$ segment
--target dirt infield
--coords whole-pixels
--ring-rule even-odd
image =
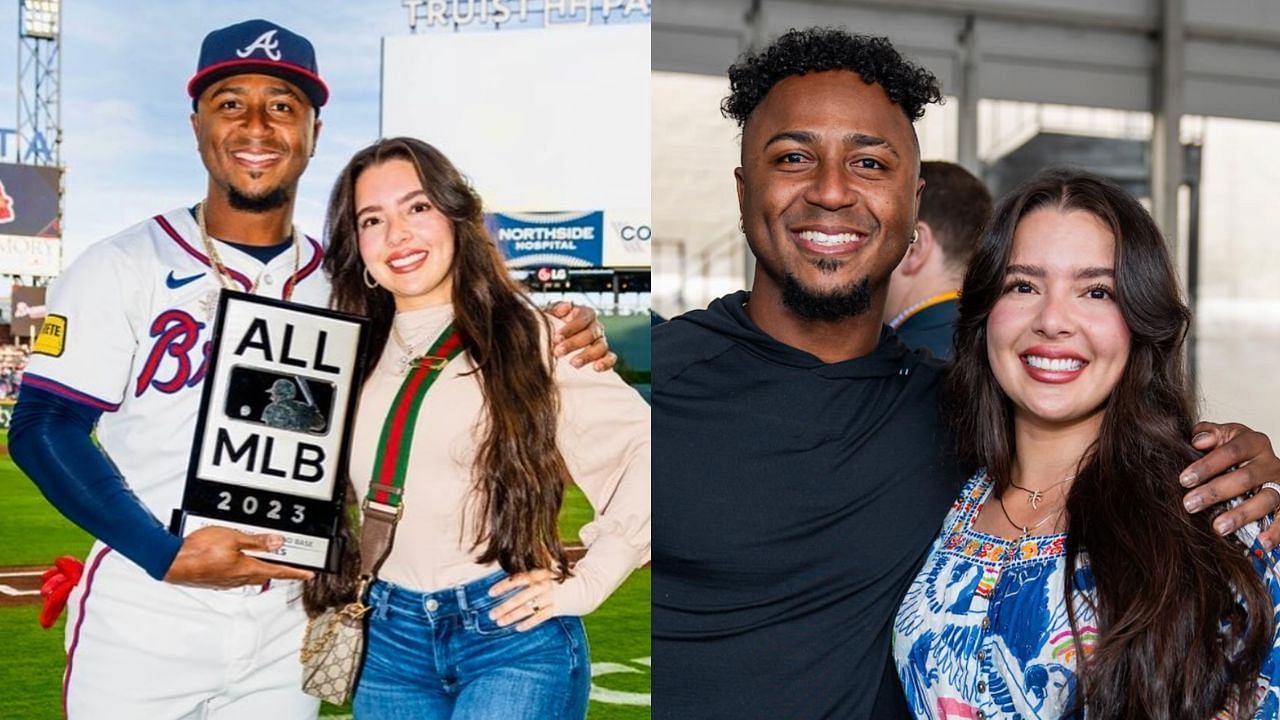
[[[38,604],[42,602],[39,592],[41,581],[41,576],[48,566],[19,566],[0,568],[0,607]]]

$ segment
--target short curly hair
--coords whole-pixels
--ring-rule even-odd
[[[801,30],[792,28],[758,53],[744,55],[729,69],[730,93],[721,104],[722,113],[742,126],[775,84],[788,77],[832,70],[847,70],[855,73],[867,83],[881,85],[892,103],[900,107],[911,123],[923,116],[926,105],[941,102],[942,94],[937,79],[930,71],[903,58],[886,37],[852,34],[840,28],[813,27]]]

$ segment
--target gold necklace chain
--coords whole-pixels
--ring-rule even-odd
[[[393,318],[393,321],[391,327],[391,332],[393,339],[402,350],[407,354],[412,355],[414,350],[413,345],[407,342],[400,333]]]
[[[1003,515],[1010,524],[1021,531],[1020,540],[1029,537],[1031,532],[1039,528],[1051,519],[1061,515],[1062,509],[1061,507],[1047,515],[1034,525],[1026,526],[1019,523],[1012,518],[1008,512],[1001,497],[997,496],[996,499]]]
[[[237,284],[217,252],[216,246],[207,229],[203,201],[197,205],[196,216],[204,249],[215,271],[220,285],[224,288],[230,290],[237,290]],[[290,239],[293,251],[293,270],[285,285],[282,298],[286,301],[290,300],[300,265],[301,245],[296,225],[292,225]],[[253,292],[262,276],[260,271],[258,279],[254,280],[247,290],[249,294]]]
[[[1060,485],[1074,480],[1075,476],[1072,475],[1051,484],[1042,489],[1037,490],[1022,486],[1011,480],[1010,485],[1014,488],[1029,494],[1028,503],[1034,510],[1038,510],[1039,506],[1047,492]]]
[[[405,374],[408,368],[417,358],[415,351],[414,345],[407,342],[400,333],[396,325],[395,319],[393,316],[391,327],[391,337],[403,354],[399,361],[399,374]]]

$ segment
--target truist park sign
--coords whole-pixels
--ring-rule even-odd
[[[568,25],[620,24],[650,21],[652,0],[401,0],[401,4],[407,9],[409,28],[415,32],[421,28],[458,30],[466,28],[484,29],[531,28]]]

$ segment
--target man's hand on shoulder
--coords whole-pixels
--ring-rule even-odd
[[[277,535],[253,535],[222,527],[206,527],[187,536],[164,579],[169,583],[211,588],[231,588],[248,585],[260,585],[271,579],[287,579],[308,580],[314,575],[309,571],[268,562],[245,555],[244,551],[262,551],[269,552],[279,549],[284,539]]]
[[[1193,429],[1192,446],[1206,454],[1183,471],[1179,479],[1183,487],[1194,488],[1184,494],[1184,505],[1188,511],[1194,513],[1228,499],[1241,496],[1243,502],[1217,516],[1212,524],[1219,534],[1226,535],[1246,524],[1276,513],[1280,495],[1273,487],[1280,482],[1280,459],[1276,456],[1268,436],[1238,423],[1221,424],[1200,422]],[[1280,543],[1280,523],[1273,523],[1259,537],[1262,546],[1268,550]]]
[[[617,355],[609,350],[602,324],[597,321],[597,314],[594,309],[586,306],[579,306],[566,301],[560,301],[549,306],[544,310],[547,314],[564,321],[564,325],[555,334],[553,338],[555,356],[560,357],[579,351],[569,360],[573,366],[580,368],[591,362],[594,371],[603,372],[612,369],[617,363]]]

